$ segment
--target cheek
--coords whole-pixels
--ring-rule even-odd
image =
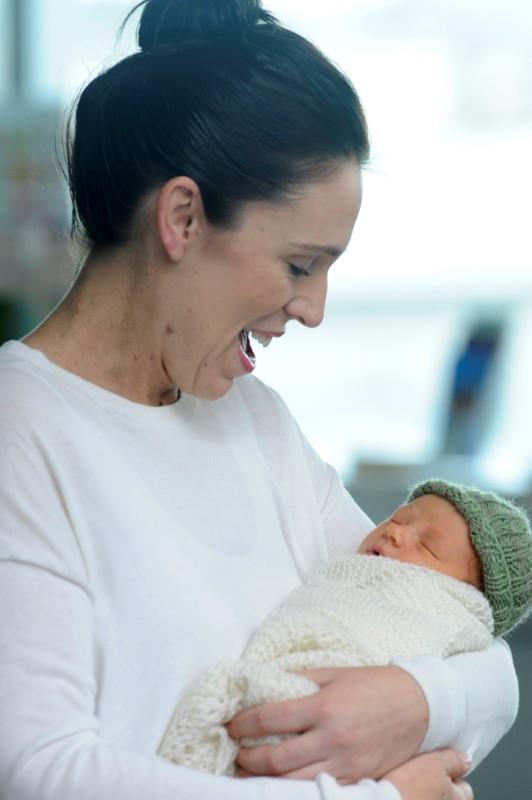
[[[271,290],[265,294],[264,303],[270,311],[276,311],[283,308],[290,300],[292,295],[290,289],[287,290],[284,286],[282,290],[277,289],[277,292],[273,286]]]
[[[253,308],[261,315],[270,313],[284,307],[289,301],[291,296],[292,288],[285,279],[267,280],[263,278],[253,288],[248,297],[248,306],[250,310]]]
[[[365,537],[360,544],[358,550],[360,551],[368,548],[369,547],[373,546],[378,542],[379,536],[377,531],[373,531]]]

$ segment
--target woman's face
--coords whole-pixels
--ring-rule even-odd
[[[231,387],[233,380],[253,371],[254,355],[247,331],[263,337],[277,337],[282,335],[289,320],[294,319],[311,328],[322,322],[329,268],[348,245],[361,202],[361,178],[358,163],[347,160],[330,179],[310,184],[292,201],[280,203],[249,203],[244,207],[237,228],[225,231],[207,226],[197,238],[197,246],[176,267],[176,284],[166,306],[165,319],[168,333],[163,353],[164,367],[172,381],[184,392],[208,399],[221,398]]]

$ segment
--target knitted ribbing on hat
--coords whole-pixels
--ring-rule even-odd
[[[468,524],[473,545],[481,561],[485,595],[492,608],[495,626],[494,633],[498,636],[506,634],[527,617],[532,610],[532,530],[526,513],[508,500],[502,498],[494,493],[437,479],[432,479],[415,486],[409,493],[406,503],[424,495],[433,494],[448,500],[462,515]]]

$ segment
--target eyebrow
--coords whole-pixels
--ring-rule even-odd
[[[332,245],[325,245],[306,243],[297,243],[291,242],[289,246],[315,252],[321,252],[336,258],[343,254],[345,251],[339,248]]]

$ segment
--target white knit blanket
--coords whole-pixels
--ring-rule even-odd
[[[179,704],[158,750],[159,755],[176,763],[199,770],[228,775],[234,775],[234,761],[240,745],[230,738],[224,726],[238,712],[253,705],[309,695],[319,690],[316,684],[289,671],[334,666],[386,665],[393,657],[410,657],[427,654],[445,657],[454,653],[482,649],[492,641],[493,621],[490,606],[480,591],[455,579],[427,569],[383,557],[363,555],[346,555],[333,560],[314,573],[305,584],[292,593],[265,621],[252,638],[241,659],[233,664],[218,664],[200,679]],[[281,737],[271,737],[260,741],[279,741]],[[256,741],[244,740],[240,744],[251,745]]]

